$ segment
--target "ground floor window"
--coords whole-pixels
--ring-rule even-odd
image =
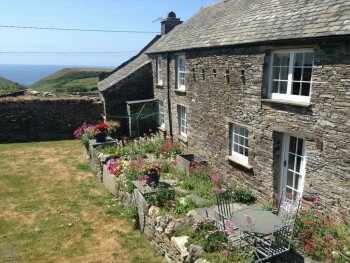
[[[248,131],[245,127],[232,123],[230,125],[230,155],[235,156],[247,162],[248,162],[248,155],[249,151],[248,144]]]
[[[182,106],[183,105],[178,105],[178,109],[179,125],[179,131],[181,136],[187,137],[187,111],[186,107]]]

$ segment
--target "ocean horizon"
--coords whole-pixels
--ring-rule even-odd
[[[108,68],[112,69],[117,66],[92,66],[70,65],[30,65],[24,64],[20,65],[14,64],[0,64],[0,77],[5,78],[22,85],[28,86],[56,72],[65,68]]]

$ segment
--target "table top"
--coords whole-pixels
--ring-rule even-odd
[[[247,208],[233,213],[231,217],[232,223],[243,231],[253,233],[259,235],[267,235],[273,233],[275,226],[283,227],[283,222],[281,218],[274,214],[269,211],[264,210]]]

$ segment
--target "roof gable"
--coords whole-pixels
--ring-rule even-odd
[[[113,86],[113,85],[117,85],[120,81],[124,79],[146,64],[151,62],[149,60],[148,62],[148,57],[146,54],[151,47],[159,40],[160,36],[158,35],[139,52],[138,54],[122,64],[114,70],[113,70],[109,76],[99,82],[98,83],[98,90],[103,91]]]

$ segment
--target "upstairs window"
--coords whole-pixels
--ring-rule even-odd
[[[177,89],[181,90],[185,90],[185,66],[186,64],[185,57],[184,55],[180,55],[176,57],[176,65],[177,83]]]
[[[310,100],[313,60],[313,54],[312,50],[302,51],[294,50],[296,51],[279,51],[272,53],[271,59],[270,78],[269,88],[270,92],[270,99],[279,99],[309,102]]]
[[[178,104],[178,109],[179,127],[179,131],[181,136],[187,137],[187,111],[186,107],[179,105]]]
[[[164,114],[164,102],[162,100],[158,100],[158,123],[159,127],[163,128],[165,127]]]
[[[230,126],[230,155],[238,158],[246,162],[248,162],[248,150],[249,152],[248,143],[248,132],[247,128],[241,126],[233,123],[231,123]]]
[[[157,58],[157,84],[159,85],[163,85],[162,74],[162,57],[160,56],[158,57]]]

